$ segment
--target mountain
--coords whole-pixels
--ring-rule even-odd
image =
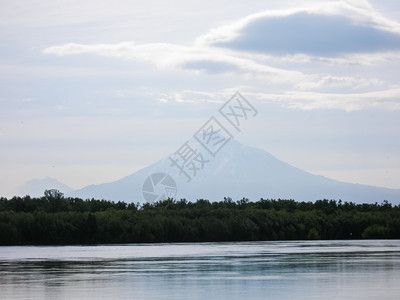
[[[206,151],[196,140],[192,139],[190,143],[192,150],[196,149],[192,156],[192,165],[187,164],[185,169],[181,172],[178,164],[174,165],[173,161],[189,159],[190,150],[182,147],[177,150],[182,155],[174,154],[115,182],[88,186],[66,194],[69,196],[131,202],[150,202],[163,199],[169,196],[178,199],[185,198],[191,201],[199,199],[207,199],[211,201],[222,201],[226,196],[238,201],[244,197],[257,202],[260,198],[269,199],[294,199],[298,201],[314,201],[320,199],[333,199],[358,203],[381,203],[384,199],[392,202],[400,200],[400,189],[392,189],[341,182],[303,171],[279,160],[264,150],[245,146],[232,139],[225,145],[214,156]],[[194,170],[195,164],[199,170]],[[188,182],[189,176],[193,178]]]
[[[70,187],[64,184],[53,178],[48,177],[41,179],[35,179],[31,180],[20,186],[15,189],[14,194],[21,196],[29,195],[32,197],[39,197],[43,196],[46,189],[56,189],[65,194],[72,191]]]

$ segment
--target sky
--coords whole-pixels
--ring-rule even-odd
[[[11,197],[14,188],[34,178],[53,177],[75,189],[88,185],[115,181],[173,153],[187,140],[238,90],[258,111],[257,117],[249,121],[234,138],[243,144],[264,149],[279,159],[306,171],[343,181],[394,188],[400,188],[400,4],[397,0],[301,1],[224,1],[156,1],[30,0],[0,1],[0,196]]]

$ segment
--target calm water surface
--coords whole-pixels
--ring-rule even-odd
[[[33,247],[0,247],[0,299],[209,299],[400,299],[400,240],[364,240],[362,241],[311,241],[175,244],[146,244],[85,246]]]

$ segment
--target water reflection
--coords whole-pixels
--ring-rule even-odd
[[[323,241],[313,242],[296,241],[292,242],[220,243],[188,244],[74,246],[60,247],[0,247],[0,299],[107,299],[112,298],[129,299],[284,299],[292,297],[298,299],[397,299],[400,291],[400,241]]]

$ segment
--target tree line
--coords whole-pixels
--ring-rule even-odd
[[[179,200],[169,199],[152,203],[139,204],[90,199],[66,198],[58,190],[46,190],[44,196],[39,198],[26,197],[0,198],[0,245],[39,245],[133,243],[184,242],[241,241],[319,239],[400,238],[400,205],[395,206],[387,201],[371,204],[358,204],[326,199],[313,202],[299,202],[289,199],[261,199],[254,203],[245,198],[234,202],[230,197],[216,203],[203,199],[192,202],[183,199]]]

